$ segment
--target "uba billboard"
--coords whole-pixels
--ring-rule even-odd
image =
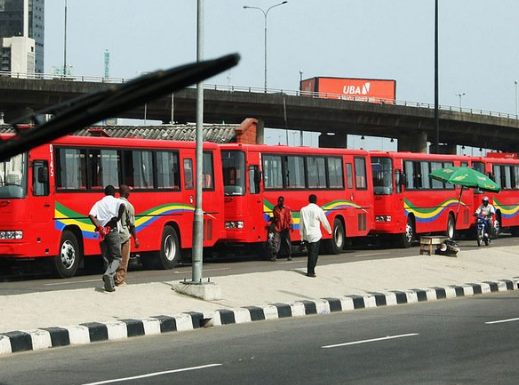
[[[318,97],[324,98],[376,102],[393,102],[396,97],[396,80],[391,80],[369,79],[347,78],[316,77],[308,79],[302,81],[300,86],[302,93],[308,93],[308,96],[312,96],[311,93],[316,93]]]

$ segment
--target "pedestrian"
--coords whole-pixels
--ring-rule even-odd
[[[112,185],[107,185],[104,190],[105,196],[94,204],[89,213],[89,217],[99,233],[100,239],[100,246],[106,269],[102,277],[105,291],[111,292],[115,291],[114,277],[121,260],[121,246],[118,229],[118,222],[120,221],[125,209],[124,203],[115,197],[115,187]]]
[[[119,188],[119,195],[125,206],[125,209],[122,216],[120,224],[120,231],[119,233],[121,245],[121,253],[122,257],[121,262],[116,272],[115,279],[115,285],[118,287],[122,287],[127,286],[126,277],[130,257],[131,245],[131,238],[133,237],[135,244],[135,248],[139,248],[139,243],[135,228],[135,211],[133,205],[128,200],[130,193],[130,187],[123,183]]]
[[[287,260],[291,260],[291,236],[290,232],[293,231],[293,219],[291,209],[284,204],[284,197],[280,196],[278,199],[278,203],[273,210],[273,217],[271,221],[274,227],[274,235],[272,252],[273,254],[271,260],[276,262],[278,255],[285,254],[287,255]],[[280,254],[281,251],[285,251],[284,252]]]
[[[309,197],[309,204],[301,209],[300,214],[300,234],[302,242],[305,242],[308,251],[307,272],[307,277],[316,277],[315,270],[318,258],[320,241],[322,237],[322,234],[320,226],[321,223],[330,235],[332,234],[331,228],[324,212],[317,204],[317,198],[315,194],[311,194]]]

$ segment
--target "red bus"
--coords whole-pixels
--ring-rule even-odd
[[[300,241],[299,228],[300,209],[308,204],[309,194],[317,194],[318,204],[323,208],[333,229],[332,237],[323,231],[323,245],[328,252],[340,253],[349,238],[367,236],[372,229],[373,219],[372,204],[373,200],[371,170],[367,151],[359,150],[256,145],[227,144],[221,146],[225,202],[225,225],[226,229],[225,242],[226,246],[248,246],[257,250],[266,250],[267,232],[266,227],[279,196],[285,196],[285,204],[291,208],[295,224],[292,238],[296,243]]]
[[[167,141],[126,138],[67,136],[0,163],[0,259],[18,259],[22,260],[46,258],[54,275],[61,277],[72,277],[83,263],[96,260],[91,256],[100,255],[98,236],[88,217],[92,205],[104,196],[104,187],[110,183],[116,187],[123,183],[127,184],[133,189],[129,201],[135,206],[136,226],[141,248],[132,250],[138,252],[144,266],[165,269],[173,268],[183,252],[192,248],[195,189],[193,182],[195,170],[195,142]],[[205,143],[203,168],[204,178],[203,201],[204,209],[204,247],[211,247],[223,234],[223,200],[222,171],[219,148],[216,144]]]
[[[493,153],[484,158],[477,158],[474,162],[477,166],[477,170],[488,175],[501,187],[500,193],[493,193],[476,191],[475,198],[475,207],[479,206],[483,196],[488,196],[496,211],[496,215],[495,219],[499,226],[499,230],[507,229],[515,236],[519,236],[519,160],[509,154]]]
[[[373,180],[375,227],[374,233],[391,238],[394,244],[399,247],[409,247],[418,234],[431,233],[444,233],[452,239],[456,230],[468,230],[474,222],[473,215],[475,210],[473,189],[464,189],[460,200],[461,188],[432,179],[428,176],[434,170],[450,166],[471,166],[471,158],[465,156],[399,152],[388,152],[370,151]]]

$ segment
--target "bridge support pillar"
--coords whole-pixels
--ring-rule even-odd
[[[318,144],[320,148],[347,148],[347,134],[343,133],[337,133],[337,132],[333,135],[329,135],[325,133],[321,133],[319,137]]]
[[[415,134],[406,134],[398,136],[398,152],[406,151],[423,153],[427,153],[427,134],[424,132],[420,132]]]
[[[31,124],[32,122],[30,118],[29,119],[21,120],[22,117],[30,115],[34,113],[34,110],[30,108],[21,108],[19,109],[13,110],[9,110],[4,112],[4,121],[7,123],[15,122],[18,123],[27,124]]]
[[[257,120],[256,127],[256,143],[259,144],[264,144],[264,121],[260,120]]]

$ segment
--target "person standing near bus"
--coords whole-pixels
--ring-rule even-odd
[[[124,202],[125,208],[120,222],[121,228],[119,234],[121,245],[121,253],[122,257],[121,262],[116,271],[115,280],[115,285],[118,287],[122,287],[127,286],[126,277],[130,257],[131,245],[131,238],[133,237],[135,243],[135,247],[139,249],[139,242],[136,234],[135,225],[135,211],[133,205],[128,200],[130,193],[130,187],[123,183],[119,188],[120,199]]]
[[[278,255],[280,255],[280,251],[284,248],[287,256],[287,260],[291,260],[291,237],[290,232],[293,231],[293,219],[291,210],[288,206],[284,205],[284,197],[280,196],[278,199],[278,203],[273,210],[273,217],[271,220],[274,226],[273,255],[271,259],[273,261],[277,260]]]
[[[315,194],[311,194],[309,197],[309,204],[301,209],[300,214],[300,232],[301,240],[306,243],[307,251],[308,249],[307,272],[307,277],[316,277],[315,270],[318,258],[320,241],[322,237],[322,234],[320,226],[321,223],[330,235],[332,234],[331,228],[324,212],[317,204],[317,198]]]
[[[112,185],[107,185],[104,190],[105,196],[100,200],[94,204],[89,213],[89,217],[99,233],[101,242],[100,243],[101,252],[104,260],[106,269],[102,277],[105,291],[111,292],[115,291],[114,277],[121,260],[121,246],[118,229],[118,223],[121,219],[125,209],[124,203],[115,197],[115,187]]]

